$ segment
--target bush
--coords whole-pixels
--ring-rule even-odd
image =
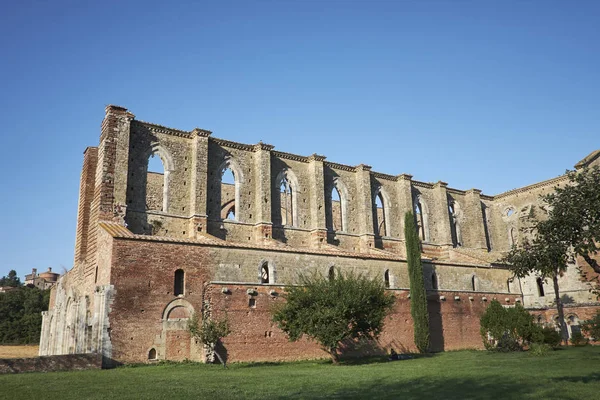
[[[589,320],[584,321],[581,325],[581,329],[585,332],[590,336],[592,341],[600,341],[600,312],[598,312],[596,316]]]
[[[532,343],[529,348],[529,353],[534,356],[542,356],[546,355],[551,351],[553,350],[551,346],[545,343]]]
[[[584,337],[581,333],[582,332],[573,332],[570,341],[572,345],[577,346],[584,346],[588,344],[588,339]]]
[[[559,347],[562,341],[560,333],[551,327],[541,327],[541,333],[543,337],[542,341],[537,343],[541,343],[549,345],[551,348],[555,349]]]
[[[523,345],[534,342],[538,343],[543,342],[543,335],[539,326],[534,323],[533,316],[520,305],[510,308],[503,307],[497,300],[493,300],[480,319],[480,331],[484,345],[487,350],[504,351],[517,351],[522,350]]]

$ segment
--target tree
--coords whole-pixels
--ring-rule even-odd
[[[226,367],[226,360],[221,356],[217,350],[217,346],[221,341],[225,337],[231,332],[227,317],[217,320],[207,317],[200,321],[199,320],[198,314],[194,313],[188,322],[188,329],[191,335],[203,345],[209,347],[215,354],[225,369]]]
[[[301,285],[291,287],[285,296],[286,302],[273,310],[272,320],[287,334],[290,341],[297,341],[305,335],[320,344],[323,350],[329,353],[334,363],[339,361],[341,344],[345,341],[359,339],[376,339],[382,331],[385,317],[393,306],[396,297],[386,292],[383,282],[349,272],[344,274],[337,270],[328,279],[316,274],[300,277]]]
[[[426,293],[423,275],[423,269],[421,259],[421,248],[414,216],[412,212],[405,213],[405,238],[408,269],[410,280],[410,291],[411,313],[414,324],[414,340],[418,350],[422,353],[428,352],[429,346],[429,318]]]
[[[520,247],[514,247],[503,260],[509,264],[512,273],[521,278],[533,274],[545,280],[549,277],[553,281],[556,303],[563,340],[567,342],[568,334],[564,317],[563,305],[560,298],[558,277],[563,275],[567,268],[570,258],[573,254],[581,256],[595,272],[600,273],[600,267],[593,257],[599,249],[597,244],[600,240],[600,196],[598,190],[600,186],[600,170],[596,167],[567,172],[569,181],[567,185],[561,188],[555,188],[555,192],[541,197],[546,204],[548,212],[547,219],[535,222],[532,231],[535,237],[531,240],[524,240]],[[531,215],[529,219],[534,221],[535,215]]]
[[[10,270],[8,274],[8,276],[3,276],[0,280],[0,287],[17,287],[21,286],[21,283],[19,278],[15,270]]]
[[[40,339],[41,326],[42,320],[41,312],[48,310],[49,296],[50,290],[43,291],[35,287],[22,287],[4,293],[0,293],[0,344],[31,344],[38,343]]]

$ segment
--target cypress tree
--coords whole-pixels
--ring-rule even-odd
[[[405,239],[410,286],[411,313],[414,325],[414,338],[415,344],[421,353],[427,352],[429,347],[429,318],[427,306],[427,302],[421,258],[420,242],[413,213],[409,211],[405,215]]]

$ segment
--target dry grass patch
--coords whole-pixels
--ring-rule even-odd
[[[16,345],[14,346],[0,346],[0,359],[9,358],[24,358],[37,357],[39,352],[39,346],[27,345],[22,345],[20,346]]]

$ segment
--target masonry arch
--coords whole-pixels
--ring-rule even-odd
[[[329,207],[326,213],[328,231],[339,231],[344,232],[348,230],[347,226],[347,215],[348,191],[342,180],[337,177],[333,179],[331,187],[326,194],[328,197],[329,203]]]
[[[217,187],[220,206],[220,218],[236,221],[241,221],[240,212],[242,211],[240,205],[241,190],[244,180],[243,170],[240,168],[238,163],[231,157],[226,157],[223,162],[219,165],[217,177],[218,182]],[[223,192],[226,192],[227,186],[233,184],[234,190],[233,199],[229,198],[223,198]],[[228,179],[223,178],[230,173],[233,177],[233,183]]]
[[[448,196],[448,207],[450,223],[452,243],[454,247],[458,247],[462,246],[462,238],[461,225],[462,211],[459,202],[458,202],[450,196]]]
[[[171,174],[174,170],[174,163],[171,155],[166,148],[156,142],[150,144],[150,146],[145,155],[146,161],[146,197],[145,202],[146,206],[146,210],[168,212],[170,201],[169,196],[170,178]],[[152,194],[152,188],[153,180],[151,175],[152,173],[148,168],[151,158],[158,156],[163,166],[162,193],[162,199],[155,199],[158,201],[154,201],[148,196]],[[160,204],[162,208],[158,209]]]
[[[269,260],[261,260],[258,265],[258,281],[263,284],[271,284],[277,282],[276,277],[276,270],[275,266],[273,262]]]
[[[430,241],[429,222],[429,210],[427,205],[420,194],[413,195],[413,202],[416,222],[420,240],[426,242]]]
[[[378,186],[373,195],[373,214],[374,230],[375,234],[382,237],[385,236],[390,236],[390,200],[387,193],[382,186]]]
[[[292,170],[285,168],[276,176],[275,183],[275,200],[273,206],[273,223],[282,226],[298,226],[298,207],[297,200],[300,188],[296,177]]]

